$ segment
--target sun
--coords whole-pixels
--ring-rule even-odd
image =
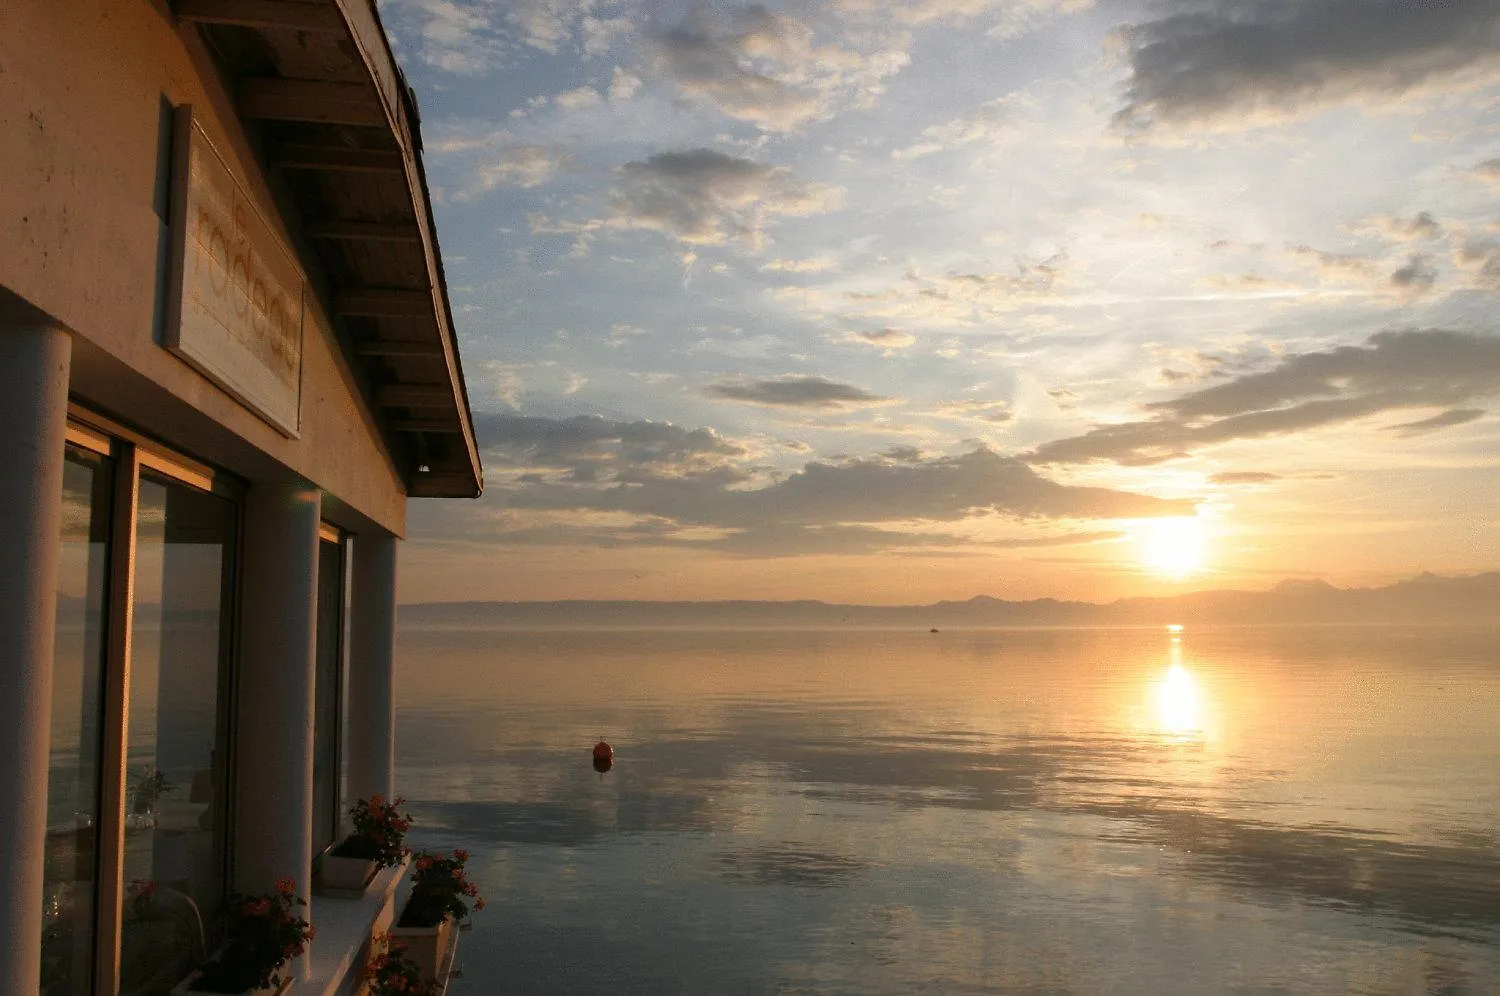
[[[1139,538],[1139,554],[1142,565],[1156,573],[1178,578],[1188,577],[1202,569],[1206,550],[1206,536],[1202,520],[1196,516],[1154,519],[1147,522]]]

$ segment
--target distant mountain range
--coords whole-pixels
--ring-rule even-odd
[[[1323,581],[1286,580],[1265,591],[1213,590],[1175,596],[1120,599],[1106,604],[1045,599],[1012,602],[979,595],[967,601],[942,601],[928,605],[894,606],[845,605],[814,600],[673,602],[582,600],[522,602],[411,603],[400,606],[400,621],[410,625],[597,628],[672,627],[751,628],[1093,626],[1107,625],[1376,623],[1500,625],[1500,573],[1447,577],[1427,573],[1381,588],[1338,588]]]

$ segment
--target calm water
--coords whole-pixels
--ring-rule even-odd
[[[399,778],[426,846],[470,848],[472,869],[491,902],[461,945],[462,992],[493,993],[1500,992],[1500,631],[1326,629],[1188,631],[1176,643],[1163,631],[744,632],[539,632],[406,629],[400,636]],[[601,735],[616,746],[616,767],[602,776],[591,769],[589,748]]]

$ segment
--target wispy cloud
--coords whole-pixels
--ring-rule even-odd
[[[1484,416],[1486,412],[1481,409],[1453,409],[1429,418],[1385,427],[1386,429],[1404,437],[1419,435],[1472,422]]]
[[[894,400],[874,394],[852,385],[835,382],[816,376],[787,376],[768,380],[731,380],[710,385],[705,392],[710,397],[726,400],[742,401],[765,406],[817,410],[838,410],[886,404]]]

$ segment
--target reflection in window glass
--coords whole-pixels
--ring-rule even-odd
[[[59,567],[51,712],[41,980],[41,993],[48,996],[90,993],[96,871],[96,827],[98,819],[100,741],[106,581],[106,555],[112,463],[108,459],[68,449],[63,474],[61,553]]]
[[[228,595],[235,527],[234,507],[223,499],[141,474],[135,573],[135,623],[131,665],[125,810],[125,895],[122,913],[121,992],[143,994],[168,992],[205,954],[204,928],[224,898],[226,763],[221,736],[229,626]]]

